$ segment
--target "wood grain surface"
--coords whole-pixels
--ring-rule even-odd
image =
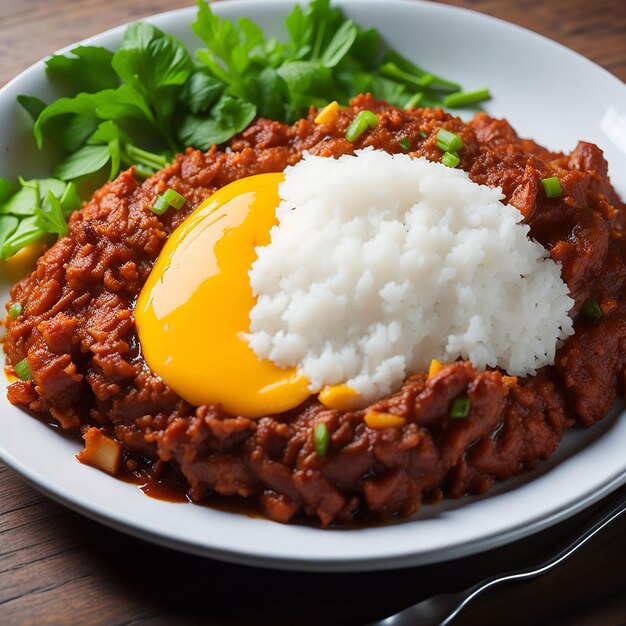
[[[437,565],[390,572],[342,575],[294,574],[242,567],[176,553],[121,534],[65,509],[36,492],[9,469],[0,464],[0,626],[37,624],[134,625],[205,624],[221,626],[249,625],[294,626],[356,626],[388,614],[435,593],[457,591],[490,574],[517,567],[555,547],[599,508],[601,503],[561,525],[511,545],[476,556]],[[454,623],[458,626],[513,626],[538,625],[621,626],[626,624],[626,515],[556,571],[534,581],[502,587],[473,603]],[[157,12],[189,5],[190,0],[0,0],[0,86],[38,59],[63,46],[116,25]],[[517,23],[565,44],[626,80],[626,0],[450,0],[450,4],[467,7]]]

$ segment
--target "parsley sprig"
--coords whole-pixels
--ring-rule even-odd
[[[67,230],[66,218],[81,205],[75,185],[87,192],[116,177],[121,169],[134,165],[137,176],[148,177],[167,165],[177,152],[189,146],[204,150],[226,142],[260,116],[288,123],[306,115],[310,105],[323,106],[334,100],[345,105],[352,96],[367,92],[398,107],[473,104],[490,97],[487,90],[464,93],[458,84],[426,71],[387,47],[375,29],[365,29],[347,18],[327,0],[313,0],[306,6],[296,5],[286,20],[287,42],[267,37],[250,19],[240,18],[234,22],[218,17],[203,0],[198,0],[198,14],[191,28],[205,46],[196,51],[194,59],[181,41],[148,23],[138,22],[127,27],[120,49],[114,52],[95,46],[78,46],[66,55],[52,55],[46,62],[49,78],[64,85],[71,95],[47,104],[32,96],[20,95],[18,101],[34,120],[34,135],[40,148],[48,141],[65,150],[65,156],[51,169],[53,178],[20,182],[21,188],[12,195],[10,182],[0,178],[0,258],[8,258],[22,247],[48,234],[64,235]]]

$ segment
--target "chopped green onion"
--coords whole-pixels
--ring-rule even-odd
[[[183,196],[171,188],[168,188],[162,195],[163,198],[169,205],[178,210],[183,206],[186,200]]]
[[[419,134],[422,138],[427,138],[428,136],[426,132],[421,130],[420,129]]]
[[[328,429],[325,423],[320,423],[315,427],[314,434],[314,438],[316,450],[320,457],[324,457],[327,452],[329,441],[329,434]]]
[[[156,170],[163,168],[168,164],[168,160],[164,155],[149,152],[134,145],[130,144],[126,146],[126,153],[129,158],[139,164],[141,164]]]
[[[555,176],[547,178],[541,180],[544,190],[548,198],[555,198],[561,196],[563,193],[560,183],[559,179]]]
[[[411,140],[407,137],[402,137],[398,142],[398,143],[402,150],[406,152],[410,150],[411,144]]]
[[[463,107],[479,103],[490,99],[491,95],[488,89],[481,89],[469,92],[459,92],[447,95],[443,101],[443,105],[450,108]]]
[[[375,128],[378,123],[378,117],[372,111],[364,110],[359,112],[346,131],[345,137],[348,141],[353,142],[357,139],[366,131],[368,127],[372,129]]]
[[[151,207],[151,211],[158,215],[163,215],[169,208],[169,204],[163,196],[159,195],[154,205]]]
[[[26,381],[31,380],[32,376],[27,359],[26,358],[18,362],[15,366],[14,364],[14,369],[16,373],[21,379]]]
[[[469,397],[464,397],[455,399],[452,405],[450,412],[450,418],[458,419],[467,417],[469,413],[471,405],[471,401]]]
[[[359,113],[357,117],[361,116],[367,123],[368,126],[372,129],[376,127],[378,123],[378,116],[373,112],[368,110],[364,110]]]
[[[459,135],[456,134],[443,128],[440,128],[437,134],[436,141],[438,147],[444,152],[454,153],[463,148],[463,142]]]
[[[423,92],[417,92],[412,96],[408,99],[404,106],[404,110],[411,110],[415,108],[419,103],[424,95]]]
[[[441,158],[442,163],[448,167],[455,168],[460,162],[460,158],[454,153],[449,152],[445,152]]]
[[[597,319],[603,316],[603,313],[596,299],[590,299],[582,306],[582,312],[586,315]]]
[[[16,302],[11,305],[11,306],[8,311],[9,314],[12,319],[16,319],[21,315],[23,308],[21,303],[17,302]]]
[[[135,164],[135,173],[139,178],[146,179],[154,175],[157,172],[152,168],[148,167],[141,164]]]
[[[348,141],[353,142],[361,136],[367,129],[367,123],[363,119],[359,119],[357,115],[346,131],[345,137]]]

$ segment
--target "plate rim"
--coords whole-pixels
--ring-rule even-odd
[[[159,534],[122,519],[119,515],[106,514],[88,503],[80,502],[55,484],[51,484],[24,465],[8,451],[0,440],[0,459],[30,484],[63,505],[92,519],[138,538],[193,554],[211,557],[230,562],[261,567],[307,571],[355,571],[392,569],[449,560],[487,550],[530,535],[567,518],[591,505],[626,482],[626,469],[616,475],[594,492],[585,494],[582,498],[553,512],[547,516],[534,518],[530,523],[512,527],[494,536],[474,540],[466,544],[448,545],[443,552],[439,549],[432,552],[408,553],[401,556],[382,556],[354,555],[348,559],[329,561],[326,557],[317,559],[313,557],[298,558],[259,553],[239,552],[232,547],[225,549],[216,546],[200,545],[192,540],[185,542],[166,533]],[[417,7],[435,11],[463,13],[475,19],[497,24],[497,28],[508,28],[559,48],[580,62],[585,63],[626,89],[626,85],[607,70],[575,51],[538,33],[496,17],[465,8],[432,3],[421,0],[341,0],[337,5],[358,5],[367,2],[372,6],[393,4]],[[236,12],[245,12],[246,7],[258,8],[260,4],[292,6],[293,0],[229,0],[229,2],[217,2],[213,6]],[[131,21],[127,22],[63,47],[55,53],[64,53],[79,45],[89,45],[122,32]],[[0,89],[0,101],[18,84],[28,76],[43,71],[44,60],[48,55],[23,70]],[[154,14],[141,19],[158,24],[172,17],[195,16],[196,7],[192,6]]]

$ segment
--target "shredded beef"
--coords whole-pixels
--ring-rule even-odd
[[[80,431],[96,425],[122,443],[129,453],[175,465],[186,478],[193,500],[208,498],[214,493],[255,499],[270,518],[286,523],[299,512],[318,518],[321,525],[349,522],[357,513],[380,518],[414,514],[423,499],[485,492],[493,483],[533,467],[553,453],[566,429],[576,423],[587,426],[605,416],[621,389],[626,361],[625,253],[622,239],[625,209],[611,185],[601,150],[581,141],[570,155],[551,152],[529,140],[519,138],[507,122],[480,113],[468,124],[437,109],[400,110],[361,95],[330,124],[315,125],[314,113],[290,126],[260,118],[232,141],[226,151],[189,149],[170,166],[141,184],[130,169],[102,188],[70,220],[69,233],[43,254],[34,272],[12,288],[11,301],[23,304],[23,314],[14,320],[7,316],[5,351],[12,365],[27,357],[33,382],[18,381],[9,386],[8,400],[53,417],[64,429]],[[536,377],[511,381],[497,371],[478,372],[467,362],[450,363],[434,376],[414,375],[395,393],[369,408],[406,417],[403,428],[371,429],[364,422],[364,410],[344,413],[326,408],[313,398],[292,411],[255,420],[226,414],[219,406],[191,407],[148,369],[142,357],[133,319],[134,302],[168,236],[195,207],[221,186],[245,176],[280,171],[299,160],[304,150],[333,158],[368,146],[401,153],[400,139],[410,138],[413,154],[440,161],[435,135],[441,126],[460,135],[464,143],[460,165],[476,183],[502,187],[506,200],[521,210],[535,237],[560,264],[574,301],[575,334],[558,350],[555,367],[544,368]],[[378,113],[377,127],[351,144],[343,135],[355,115],[365,108]],[[187,198],[183,209],[158,216],[148,209],[168,186]],[[330,433],[328,452],[322,459],[316,452],[312,430],[322,421]],[[557,174],[564,192],[558,199],[546,198],[540,179]],[[465,419],[450,419],[451,404],[460,396],[471,398],[471,410]],[[589,298],[596,298],[604,315],[597,321],[579,313]]]

